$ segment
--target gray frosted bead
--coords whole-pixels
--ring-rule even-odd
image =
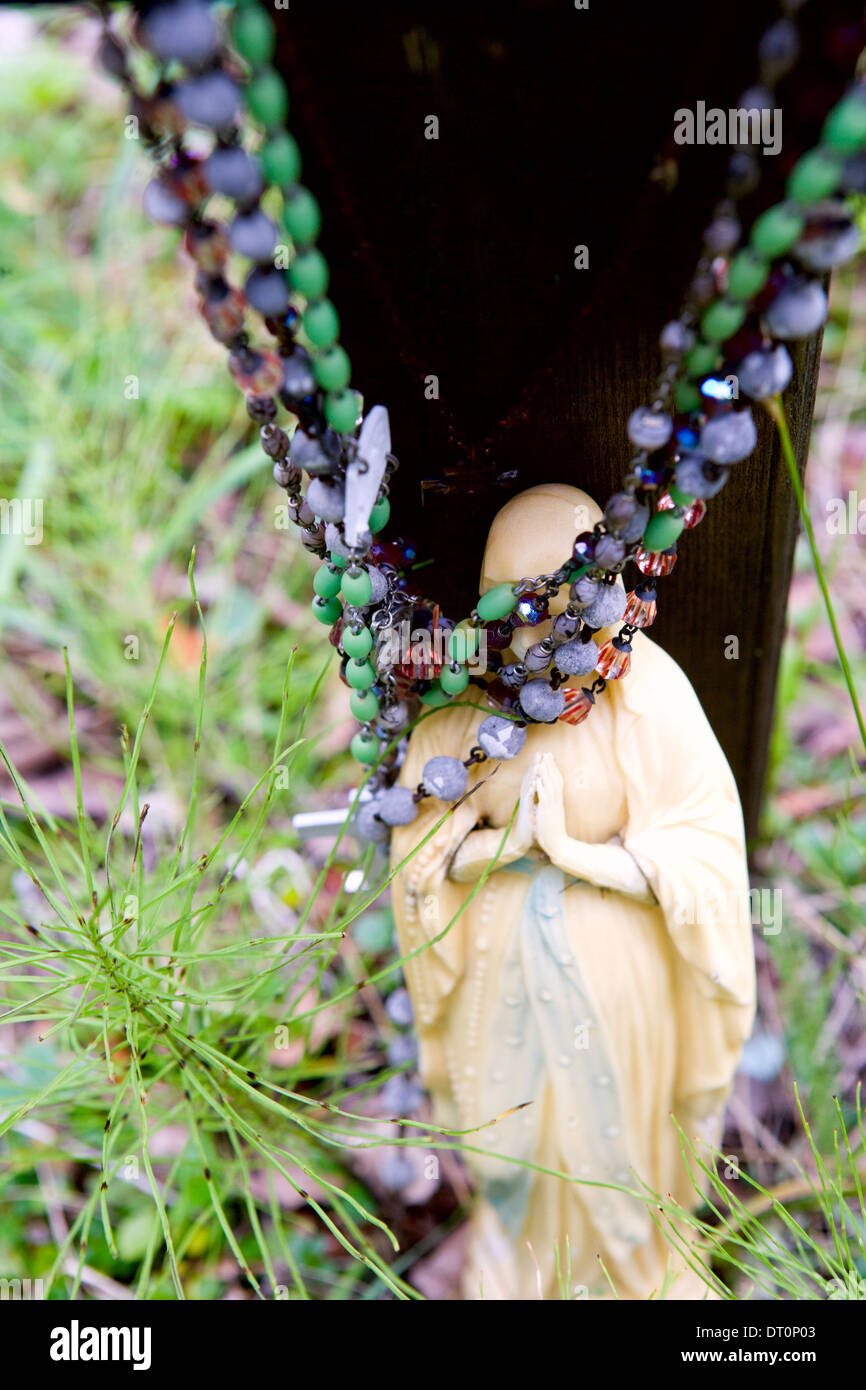
[[[825,323],[828,307],[827,297],[821,286],[813,281],[797,280],[782,289],[764,313],[764,321],[769,334],[784,340],[805,338],[816,332]]]
[[[293,435],[291,445],[291,457],[294,463],[305,470],[313,477],[320,477],[332,475],[336,472],[338,460],[338,450],[335,454],[328,446],[329,442],[326,438],[307,435],[299,426]]]
[[[411,789],[400,786],[394,786],[381,794],[377,799],[378,813],[380,818],[389,826],[397,826],[408,825],[417,817],[418,807]]]
[[[565,707],[565,696],[561,690],[554,690],[546,680],[535,679],[527,682],[522,688],[520,694],[520,706],[528,718],[536,722],[550,723],[559,718]]]
[[[751,454],[757,442],[757,433],[751,410],[747,409],[730,412],[710,419],[702,430],[700,438],[700,449],[710,460],[723,464],[729,464],[743,460]]]
[[[750,352],[738,365],[735,373],[741,390],[753,399],[762,400],[784,391],[789,383],[793,372],[793,365],[787,349],[781,344],[774,348],[760,349]]]
[[[370,602],[364,607],[369,608],[380,605],[388,594],[388,582],[382,570],[375,566],[367,566],[367,572],[372,584],[372,592]]]
[[[678,357],[685,353],[694,344],[694,333],[678,320],[671,320],[662,330],[659,341],[662,353],[667,357]]]
[[[573,616],[566,611],[554,618],[551,631],[556,643],[560,644],[569,640],[576,634],[580,626],[580,620],[577,616]]]
[[[592,639],[586,642],[578,639],[569,642],[557,650],[555,660],[556,667],[565,675],[582,676],[590,674],[595,668],[598,660],[598,647]]]
[[[215,70],[183,81],[177,88],[177,102],[184,115],[193,123],[216,129],[225,127],[232,123],[238,111],[239,97],[237,86],[224,72]]]
[[[306,499],[315,516],[326,522],[336,522],[342,520],[345,506],[345,489],[343,483],[315,476],[308,486]]]
[[[800,49],[800,40],[796,25],[789,19],[783,18],[778,20],[766,30],[759,41],[758,50],[762,71],[762,77],[767,81],[774,81],[790,70],[799,55]]]
[[[583,620],[590,627],[597,630],[618,622],[623,616],[627,601],[626,594],[619,583],[602,586],[597,598],[583,613]],[[559,664],[559,653],[556,662]]]
[[[390,832],[389,827],[378,816],[379,798],[372,798],[360,804],[353,818],[356,829],[359,835],[368,840],[381,843],[388,839]]]
[[[639,503],[631,493],[619,492],[609,498],[605,508],[605,521],[610,531],[626,544],[631,543],[641,537],[649,519],[649,510]]]
[[[620,563],[625,556],[625,542],[621,538],[608,534],[603,534],[595,545],[594,558],[595,562],[604,569],[608,569]]]
[[[272,255],[276,243],[277,228],[274,222],[259,208],[255,208],[251,212],[237,215],[229,227],[229,239],[234,250],[251,260],[258,262],[267,262]]]
[[[527,728],[512,720],[499,715],[490,715],[483,720],[478,729],[476,736],[478,744],[489,757],[501,760],[508,760],[518,755],[526,744]]]
[[[705,238],[709,247],[717,254],[723,254],[733,249],[739,241],[741,229],[740,224],[736,217],[725,215],[719,215],[707,228]]]
[[[151,220],[161,225],[180,226],[186,222],[190,214],[190,210],[184,200],[159,179],[153,179],[147,185],[142,196],[142,205],[145,215]]]
[[[422,774],[422,783],[426,791],[432,796],[440,800],[455,801],[464,794],[468,781],[468,771],[459,759],[444,755],[430,758],[425,765]]]
[[[385,1002],[385,1011],[391,1022],[400,1027],[410,1027],[415,1019],[410,996],[407,989],[401,986],[391,992]]]
[[[216,50],[218,43],[217,28],[207,5],[201,0],[176,0],[176,2],[158,5],[151,10],[141,25],[142,38],[150,50],[164,61],[174,59],[188,66],[197,66],[206,62]]]
[[[389,1078],[382,1087],[380,1094],[382,1104],[391,1115],[403,1117],[409,1116],[419,1109],[424,1099],[424,1092],[418,1083],[410,1080],[403,1074],[398,1074]],[[410,1172],[411,1163],[408,1159],[398,1167],[392,1164],[385,1174],[393,1183],[399,1176],[399,1181],[393,1190],[398,1190],[408,1185],[414,1176],[414,1169]],[[384,1176],[382,1181],[387,1186]]]
[[[821,204],[810,210],[804,234],[794,247],[794,254],[803,265],[814,272],[821,273],[832,269],[851,259],[859,250],[861,238],[860,230],[852,221],[842,203],[834,201]]]
[[[350,558],[350,553],[339,526],[334,523],[329,523],[325,530],[325,538],[327,547],[330,552],[344,559]],[[358,544],[361,549],[366,553],[372,542],[372,535],[368,529],[361,534]]]
[[[262,191],[263,181],[257,164],[239,145],[215,148],[204,162],[203,170],[206,181],[213,192],[218,192],[242,202],[257,198]]]
[[[601,585],[601,581],[587,576],[582,576],[570,586],[570,599],[576,606],[584,608],[593,602],[598,595]]]
[[[627,431],[630,439],[637,447],[653,451],[663,446],[671,436],[673,425],[671,418],[663,412],[655,411],[646,406],[640,406],[630,415],[627,425]]]
[[[303,348],[296,348],[292,354],[285,359],[285,370],[284,393],[291,397],[302,398],[313,393],[316,388],[310,357]]]
[[[717,495],[727,481],[729,469],[705,459],[702,454],[694,452],[684,454],[676,470],[675,479],[676,485],[684,494],[707,500]]]
[[[743,110],[750,111],[755,110],[759,112],[773,109],[773,99],[772,94],[766,86],[756,85],[743,92],[738,103],[738,107]]]
[[[389,1067],[405,1067],[406,1065],[415,1066],[418,1060],[418,1045],[416,1039],[410,1034],[397,1034],[389,1042],[386,1049],[386,1059]]]
[[[266,317],[277,317],[285,313],[289,302],[289,296],[284,272],[273,268],[256,268],[247,276],[244,286],[244,294],[251,307]]]
[[[619,533],[620,537],[628,546],[641,538],[650,518],[649,508],[644,505],[638,505],[631,519],[622,529]]]

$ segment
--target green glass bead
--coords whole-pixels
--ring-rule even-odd
[[[283,214],[284,223],[289,234],[297,246],[305,246],[315,241],[321,228],[321,212],[313,195],[305,187],[299,186],[285,199]]]
[[[328,299],[321,299],[308,307],[303,316],[303,328],[314,347],[322,349],[330,348],[336,341],[339,334],[339,318],[333,304]]]
[[[744,305],[722,299],[709,306],[702,317],[701,328],[703,336],[713,342],[721,342],[734,335],[745,320],[746,310]]]
[[[752,228],[750,239],[752,246],[760,255],[773,259],[789,250],[799,238],[803,231],[804,219],[801,214],[783,202],[770,208],[759,217]]]
[[[352,692],[349,702],[352,715],[361,722],[367,722],[375,719],[378,713],[378,699],[370,689],[364,691],[356,690]]]
[[[690,349],[685,358],[685,364],[690,376],[696,378],[705,376],[713,370],[720,351],[716,344],[708,344],[698,342]]]
[[[788,179],[787,186],[788,195],[798,202],[805,204],[817,202],[833,193],[838,184],[840,173],[840,157],[833,152],[818,149],[809,152],[798,161]]]
[[[373,646],[373,633],[366,627],[362,627],[359,631],[355,631],[351,628],[347,628],[341,635],[341,644],[346,654],[353,658],[360,659],[368,655]]]
[[[653,553],[666,550],[676,541],[684,527],[683,518],[676,516],[671,510],[656,512],[649,522],[642,538],[641,544],[645,550]]]
[[[850,93],[843,98],[829,114],[825,123],[822,134],[822,140],[826,145],[845,153],[857,152],[866,142],[866,101],[860,93]]]
[[[341,591],[347,603],[354,607],[364,607],[369,603],[372,597],[372,581],[368,572],[362,569],[358,569],[354,572],[347,570],[342,574]]]
[[[379,743],[375,736],[360,730],[351,740],[350,749],[353,757],[360,763],[369,764],[375,761],[379,754]]]
[[[684,507],[690,506],[695,501],[694,497],[685,493],[672,482],[668,486],[667,490],[677,506]]]
[[[267,129],[281,125],[285,120],[288,112],[288,95],[284,82],[277,72],[271,68],[265,68],[252,78],[246,89],[246,101],[248,109],[254,118]]]
[[[311,247],[295,258],[289,270],[289,280],[293,288],[305,297],[312,300],[321,298],[327,290],[329,278],[329,270],[325,258],[318,249]]]
[[[476,656],[479,650],[480,632],[478,628],[462,626],[456,628],[449,634],[448,643],[448,654],[451,661],[465,663]]]
[[[314,363],[314,375],[318,384],[325,390],[339,391],[347,387],[351,378],[351,365],[349,357],[341,346],[336,345],[322,354]]]
[[[320,597],[327,599],[334,597],[339,594],[341,585],[341,576],[340,571],[326,562],[321,565],[314,576],[313,587],[316,594]]]
[[[749,250],[743,250],[733,257],[729,267],[727,295],[734,300],[747,300],[752,298],[765,284],[769,274],[769,264]]]
[[[346,557],[333,552],[329,552],[330,563],[341,570],[346,568],[348,561]]]
[[[372,534],[378,534],[387,525],[391,512],[390,502],[388,497],[383,497],[375,503],[371,511],[369,519],[369,528]]]
[[[376,676],[375,670],[370,662],[364,659],[349,658],[346,668],[345,677],[351,687],[357,690],[367,690],[374,684]]]
[[[518,601],[511,584],[505,583],[496,586],[480,597],[476,606],[478,615],[483,622],[496,621],[509,615],[516,608]]]
[[[350,433],[355,429],[360,411],[359,399],[357,393],[352,390],[344,390],[339,392],[329,393],[326,397],[324,410],[327,421],[337,433]]]
[[[267,183],[280,187],[291,186],[297,183],[301,170],[301,159],[300,150],[294,138],[287,132],[282,131],[276,133],[264,144],[259,153],[260,164]]]
[[[450,703],[450,698],[442,688],[440,684],[436,682],[424,693],[420,697],[422,704],[429,707],[439,707]]]
[[[269,16],[259,5],[242,8],[234,17],[231,30],[233,44],[239,55],[254,67],[259,67],[269,62],[272,57],[275,46],[275,37],[273,23]]]
[[[690,381],[682,381],[677,384],[675,395],[676,404],[680,412],[688,414],[693,411],[700,409],[703,403],[699,391]],[[584,569],[590,567],[585,565]]]
[[[330,626],[342,615],[342,607],[337,597],[322,597],[317,595],[312,604],[312,610],[316,618],[322,623]]]
[[[462,666],[457,670],[445,666],[442,671],[439,678],[441,687],[448,695],[460,694],[468,686],[469,676],[467,669]]]

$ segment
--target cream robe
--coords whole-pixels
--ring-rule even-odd
[[[518,758],[470,770],[470,794],[399,873],[392,892],[401,953],[423,949],[405,965],[420,1042],[422,1074],[440,1123],[458,1128],[482,1125],[514,1106],[532,1104],[465,1142],[566,1174],[574,1181],[542,1175],[492,1157],[467,1155],[482,1197],[474,1216],[465,1288],[467,1298],[560,1298],[563,1285],[597,1298],[611,1296],[598,1255],[620,1297],[644,1299],[661,1293],[672,1252],[640,1200],[591,1182],[638,1187],[633,1170],[656,1192],[694,1208],[697,1198],[684,1167],[672,1111],[688,1134],[717,1143],[724,1104],[754,1012],[754,970],[743,823],[733,776],[690,684],[674,661],[642,633],[634,639],[633,675],[609,684],[584,724],[533,725]],[[570,877],[541,857],[495,868],[480,889],[449,877],[454,854],[476,826],[507,827],[532,757],[551,752],[563,776],[566,830],[576,840],[602,845],[616,836],[640,867],[657,901],[642,902]],[[439,710],[413,732],[400,781],[414,788],[429,757],[442,753],[466,758],[485,712],[461,706]],[[396,866],[444,815],[445,803],[425,799],[417,821],[393,833],[392,864]],[[707,1293],[701,1279],[674,1259],[669,1267],[679,1276],[665,1297],[698,1299]]]

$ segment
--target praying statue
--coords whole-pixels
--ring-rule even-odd
[[[658,1202],[676,1203],[684,1216],[700,1204],[699,1169],[689,1157],[691,1145],[704,1157],[721,1141],[723,1111],[754,1010],[754,966],[743,819],[733,775],[689,681],[676,663],[643,632],[635,633],[630,670],[598,694],[591,718],[576,725],[564,717],[528,725],[519,753],[496,763],[470,764],[467,791],[454,805],[426,797],[415,820],[392,833],[393,909],[419,1036],[421,1076],[432,1098],[435,1122],[459,1135],[476,1191],[462,1290],[465,1298],[513,1300],[549,1298],[699,1299],[708,1295],[686,1221],[661,1217]],[[517,578],[554,572],[575,535],[602,516],[596,504],[578,488],[546,484],[509,500],[493,521],[484,555],[480,593]],[[469,760],[479,726],[492,712],[482,688],[471,684],[458,701],[425,717],[412,733],[399,782],[414,790],[429,759],[439,754]],[[511,662],[550,630],[548,622],[512,633]],[[550,604],[550,619],[567,608],[567,584]],[[593,635],[600,647],[612,634],[604,628]]]

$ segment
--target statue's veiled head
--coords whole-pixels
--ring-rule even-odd
[[[499,584],[556,571],[570,557],[575,537],[583,531],[591,530],[602,517],[602,510],[588,494],[576,487],[551,483],[531,488],[511,499],[497,514],[492,523],[484,553],[480,583],[480,594]],[[517,628],[512,638],[511,649],[518,660],[532,644],[541,640],[550,630],[550,622]],[[549,605],[553,617],[564,610],[568,602],[568,585],[563,585]],[[613,631],[607,628],[595,635],[598,642],[606,641]]]

